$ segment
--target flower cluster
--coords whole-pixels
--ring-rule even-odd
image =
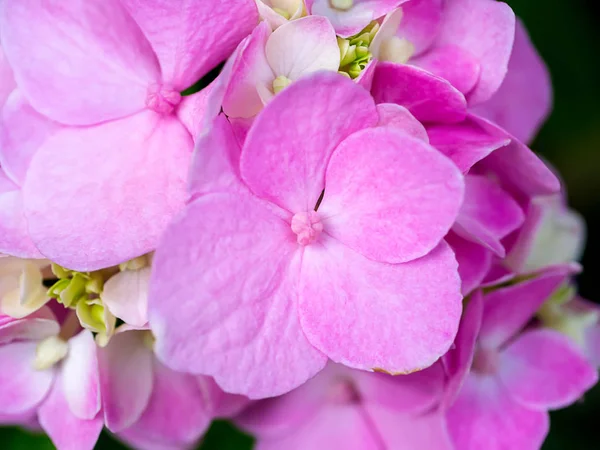
[[[0,422],[44,429],[59,450],[91,450],[104,426],[137,449],[186,449],[198,442],[214,417],[229,418],[256,437],[260,449],[405,449],[418,450],[539,449],[548,431],[548,411],[574,403],[596,382],[600,355],[600,309],[577,296],[574,282],[585,233],[583,220],[566,205],[564,190],[553,170],[527,147],[548,114],[552,97],[547,73],[524,28],[506,4],[493,0],[2,0],[0,4],[0,361]]]

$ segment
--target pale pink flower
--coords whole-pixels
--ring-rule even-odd
[[[305,11],[304,4],[304,0],[256,0],[256,2],[261,19],[267,22],[272,30],[274,30],[290,21],[298,19],[304,15]]]

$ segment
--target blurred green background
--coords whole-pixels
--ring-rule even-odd
[[[533,146],[559,169],[569,189],[569,199],[572,206],[583,214],[588,224],[588,242],[583,261],[585,272],[579,277],[580,291],[585,298],[600,301],[600,285],[597,278],[600,274],[600,259],[594,258],[600,254],[600,106],[600,0],[507,0],[515,11],[524,21],[534,42],[550,68],[555,91],[554,111]],[[600,450],[600,388],[596,387],[578,404],[552,414],[552,428],[543,450]],[[224,422],[216,422],[206,436],[201,450],[243,450],[252,448],[252,439],[243,435]],[[34,435],[16,429],[0,429],[0,448],[9,450],[54,449],[47,437]],[[107,435],[103,435],[96,448],[107,450],[117,450],[124,447]]]

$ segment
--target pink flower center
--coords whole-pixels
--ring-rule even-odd
[[[490,349],[478,348],[475,353],[473,361],[472,369],[473,371],[483,375],[490,375],[494,374],[498,371],[499,365],[499,354],[498,350],[494,349]]]
[[[360,395],[356,389],[352,381],[344,378],[341,378],[336,380],[330,388],[327,395],[330,401],[336,404],[345,404],[358,403],[360,400]]]
[[[307,245],[315,241],[323,230],[323,225],[316,211],[309,211],[307,212],[301,212],[294,215],[291,222],[291,229],[297,236],[297,242],[303,246]]]
[[[146,100],[146,106],[150,109],[160,114],[166,115],[172,113],[175,108],[181,101],[181,94],[170,86],[156,83],[149,86],[148,88]]]

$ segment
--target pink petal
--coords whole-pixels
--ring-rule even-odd
[[[181,448],[186,448],[197,441],[208,427],[212,418],[207,410],[207,406],[194,376],[175,372],[167,368],[155,359],[154,364],[154,380],[152,392],[148,404],[139,420],[130,428],[124,431],[126,435],[133,434],[138,436],[138,444],[142,449],[147,447],[140,444],[142,440],[153,445],[161,444],[177,446]]]
[[[303,257],[299,308],[302,327],[310,342],[334,361],[355,368],[370,370],[378,369],[395,374],[405,374],[428,367],[449,348],[457,331],[461,308],[460,282],[457,272],[457,264],[449,247],[444,242],[428,255],[410,263],[391,265],[372,261],[323,234],[317,244],[306,246]]]
[[[102,301],[112,314],[131,325],[141,327],[147,323],[147,313],[148,291],[150,276],[150,266],[139,270],[129,270],[123,271],[111,277],[104,285],[103,291],[101,295]]]
[[[23,97],[20,91],[15,90],[8,98],[2,112],[2,120],[0,124],[0,163],[4,171],[19,185],[23,184],[31,159],[36,151],[47,138],[58,128],[58,124],[47,119],[32,108]]]
[[[474,112],[492,121],[507,130],[522,142],[530,143],[549,114],[552,102],[552,92],[550,76],[547,67],[533,45],[522,22],[517,19],[515,40],[508,68],[508,72],[500,88],[492,98],[475,108]]]
[[[469,175],[465,177],[465,198],[453,230],[464,238],[481,244],[501,257],[505,257],[505,250],[500,240],[521,226],[525,218],[523,212],[518,203],[495,182],[485,176]]]
[[[10,180],[0,168],[0,253],[9,254],[23,258],[41,258],[42,256],[31,239],[24,213],[23,197],[21,189]]]
[[[396,35],[407,40],[415,46],[415,55],[419,55],[429,48],[434,41],[440,29],[443,7],[443,0],[412,0],[402,5],[403,17]]]
[[[57,133],[43,145],[33,159],[24,188],[25,210],[32,238],[42,253],[63,266],[79,270],[93,270],[117,264],[155,249],[160,235],[172,217],[182,206],[185,199],[185,186],[192,146],[191,138],[185,129],[174,117],[162,117],[149,111],[121,120],[87,128],[70,128]]]
[[[496,289],[486,295],[484,299],[484,311],[480,339],[483,346],[490,348],[499,348],[525,326],[534,315],[544,301],[548,299],[554,291],[564,283],[568,275],[572,274],[572,269],[568,266],[560,266],[547,269],[535,277],[509,286]]]
[[[448,45],[437,47],[419,57],[414,58],[410,60],[410,64],[420,67],[448,81],[462,93],[466,94],[470,92],[480,79],[480,74],[481,68],[477,60],[472,54],[460,47],[453,45]]]
[[[234,394],[230,394],[222,390],[216,383],[212,377],[204,376],[196,376],[195,379],[201,391],[206,407],[210,414],[216,417],[222,417],[229,418],[237,415],[249,405],[250,401],[247,397]]]
[[[69,0],[68,4],[55,0],[26,0],[17,2],[3,3],[0,12],[0,28],[2,32],[2,44],[13,69],[18,86],[35,109],[54,120],[71,125],[88,125],[127,116],[144,108],[148,85],[159,80],[158,69],[152,49],[135,23],[124,10],[119,0],[94,1],[82,0]],[[40,46],[39,42],[49,42],[53,45]]]
[[[16,84],[14,80],[12,69],[9,64],[4,51],[0,45],[0,107],[2,107],[6,101],[11,92],[16,88]]]
[[[326,166],[335,147],[346,137],[357,130],[376,125],[378,118],[375,106],[368,92],[348,79],[336,73],[319,73],[304,78],[294,83],[279,94],[274,99],[257,118],[245,142],[240,164],[242,177],[255,194],[293,212],[313,210],[324,187]]]
[[[26,412],[30,410],[41,402],[51,388],[55,373],[53,369],[37,371],[33,368],[36,352],[37,342],[14,342],[0,346],[0,382],[0,414],[14,415]]]
[[[366,257],[376,261],[395,263],[407,262],[425,255],[439,244],[456,219],[463,196],[463,176],[453,163],[427,144],[406,134],[391,128],[374,128],[355,133],[340,144],[332,156],[326,172],[326,191],[318,213],[324,220],[325,232]]]
[[[599,380],[595,367],[590,364],[572,341],[567,337],[555,331],[541,329],[524,333],[506,349],[501,354],[500,376],[504,384],[515,400],[532,409],[541,410],[563,408],[574,402],[579,398]]]
[[[175,370],[211,375],[224,390],[257,398],[281,394],[299,385],[323,368],[326,358],[307,341],[300,327],[296,308],[300,253],[288,221],[254,197],[240,194],[212,194],[202,196],[192,202],[181,217],[174,221],[163,237],[162,243],[155,254],[150,292],[149,316],[151,325],[157,339],[157,355],[168,365]]]
[[[189,177],[189,189],[192,199],[202,194],[213,192],[226,192],[244,188],[241,182],[239,174],[239,162],[241,149],[233,133],[232,126],[223,113],[214,120],[212,127],[199,139],[193,157]]]
[[[100,384],[96,354],[96,346],[92,332],[84,330],[69,340],[69,353],[62,363],[61,372],[62,392],[72,414],[81,419],[94,419],[100,410]]]
[[[286,23],[273,32],[269,38],[265,50],[267,59],[276,76],[284,76],[294,81],[303,76],[321,70],[337,71],[340,64],[340,50],[337,42],[335,30],[325,17],[309,16]]]
[[[267,60],[265,50],[271,31],[267,23],[264,22],[257,26],[247,40],[240,45],[239,52],[233,63],[232,72],[223,101],[223,111],[230,117],[253,117],[261,111],[264,105],[257,90],[257,85],[266,85],[273,82],[275,76],[272,69]]]
[[[451,45],[460,47],[477,59],[481,68],[481,75],[477,84],[467,97],[470,105],[479,104],[489,99],[499,88],[506,74],[509,59],[511,54],[515,30],[515,15],[507,4],[491,0],[454,0],[445,4],[441,27],[435,46]]]
[[[487,129],[484,124],[478,122],[471,117],[467,117],[464,121],[456,124],[435,124],[426,128],[429,136],[431,145],[453,160],[461,170],[466,173],[474,164],[483,159],[496,150],[509,144],[511,140],[506,134],[502,135]]]
[[[388,103],[382,103],[377,105],[377,111],[379,115],[379,121],[378,126],[387,126],[399,129],[410,135],[427,143],[429,142],[429,138],[427,132],[422,124],[404,107],[396,104]]]
[[[103,426],[102,415],[90,420],[85,420],[78,417],[72,413],[62,390],[63,382],[59,376],[45,401],[40,407],[38,411],[38,419],[43,429],[48,435],[56,447],[62,450],[91,450],[94,448]]]
[[[540,449],[550,426],[547,412],[529,410],[511,399],[510,395],[495,377],[471,375],[467,379],[455,404],[447,413],[447,419],[448,427],[456,448],[462,450],[475,450]]]
[[[48,308],[43,307],[23,319],[19,319],[7,318],[6,322],[0,323],[0,344],[7,344],[14,341],[39,341],[51,336],[57,335],[60,330],[59,324],[54,318]]]
[[[150,399],[153,387],[153,364],[154,356],[150,348],[145,345],[144,338],[145,331],[132,330],[119,333],[112,337],[109,343],[106,347],[98,349],[98,362],[102,395],[102,407],[107,427],[114,432],[120,431],[132,425],[140,418],[147,406]]]
[[[182,97],[181,101],[176,110],[176,114],[178,118],[188,131],[196,143],[203,131],[203,126],[208,117],[209,112],[208,105],[209,96],[217,83],[214,82],[196,94]]]
[[[377,103],[396,103],[407,108],[417,119],[423,122],[439,122],[448,123],[458,122],[464,119],[466,115],[466,102],[462,94],[447,81],[424,70],[416,67],[383,62],[378,64],[374,77],[372,89],[372,94]]]
[[[480,286],[492,265],[492,252],[488,250],[483,246],[462,238],[455,233],[451,232],[445,238],[452,248],[459,265],[459,274],[462,281],[462,292],[465,296]]]
[[[229,57],[240,41],[247,36],[258,23],[258,12],[254,0],[221,0],[216,2],[180,0],[122,0],[123,4],[138,24],[151,44],[161,68],[163,80],[178,90],[184,90],[192,85],[217,64]]]

